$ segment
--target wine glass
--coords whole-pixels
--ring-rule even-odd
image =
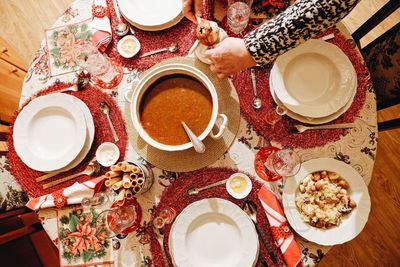
[[[133,225],[136,219],[137,215],[135,211],[135,207],[131,205],[131,206],[120,207],[104,211],[99,214],[96,220],[96,225],[101,226],[104,235],[109,238],[114,237],[122,233],[126,229]]]
[[[81,202],[82,208],[85,211],[87,211],[96,206],[107,207],[110,205],[111,201],[109,197],[106,193],[102,192],[99,192],[94,195],[94,196],[90,198],[88,197],[84,197]]]
[[[292,176],[296,174],[300,170],[301,162],[300,156],[294,151],[291,149],[285,148],[274,152],[269,156],[264,164],[268,170],[277,174],[284,177],[288,176]]]

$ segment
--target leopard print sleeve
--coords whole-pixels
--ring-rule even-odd
[[[294,5],[289,7],[275,18],[268,21],[255,30],[251,32],[244,37],[245,44],[248,50],[256,62],[261,65],[265,64],[273,60],[279,55],[297,46],[303,41],[311,38],[321,31],[330,27],[338,22],[350,12],[359,0],[297,0]]]

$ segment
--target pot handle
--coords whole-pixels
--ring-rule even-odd
[[[218,118],[218,116],[223,119],[223,120],[219,128],[219,130],[217,134],[214,134],[211,130],[210,135],[213,139],[217,139],[221,138],[227,126],[228,122],[228,118],[224,113],[223,115],[222,113],[217,115],[217,120]]]

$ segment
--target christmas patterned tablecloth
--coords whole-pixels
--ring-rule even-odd
[[[358,171],[366,183],[370,182],[377,146],[377,118],[375,94],[371,85],[365,88],[366,92],[365,102],[358,115],[362,120],[357,126],[343,133],[339,140],[317,147],[305,149],[294,149],[301,157],[302,161],[322,157],[334,158],[350,165]],[[167,171],[151,166],[155,179],[154,183],[150,191],[138,197],[138,201],[142,207],[143,215],[141,223],[135,232],[131,233],[124,239],[112,239],[115,266],[152,266],[152,258],[149,247],[150,238],[146,228],[163,191],[167,188],[179,182],[181,174]],[[242,116],[239,131],[233,144],[223,156],[208,167],[224,167],[235,168],[250,174],[262,182],[279,196],[282,192],[283,186],[281,181],[271,182],[265,182],[258,177],[254,169],[254,156],[262,148],[269,145],[281,147],[280,144],[256,133],[248,122]],[[76,79],[76,73],[67,73],[60,76],[51,77],[49,69],[46,42],[43,41],[30,67],[24,82],[21,99],[21,104],[37,92],[53,84],[57,81],[70,82]],[[74,2],[61,16],[56,22],[53,27],[76,24],[90,19],[92,15],[92,0],[80,0]],[[318,245],[296,236],[298,242],[304,256],[302,262],[304,266],[311,266],[320,261],[330,248]],[[134,68],[124,68],[124,76],[122,82],[112,90],[104,90],[117,101],[122,111],[124,112],[126,103],[124,99],[125,90],[130,88],[138,73]],[[42,209],[38,213],[48,234],[57,245],[60,241],[57,230],[57,219],[56,208]],[[125,160],[136,161],[143,161],[129,143],[125,155]],[[346,31],[341,29],[342,34]]]

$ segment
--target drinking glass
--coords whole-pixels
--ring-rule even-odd
[[[118,73],[116,72],[111,64],[107,59],[107,58],[100,53],[97,49],[89,49],[89,50],[85,59],[84,68],[90,73],[93,78],[96,78],[106,83],[110,82],[115,78]]]
[[[264,164],[269,171],[276,173],[281,176],[291,176],[295,175],[299,171],[301,164],[301,160],[298,154],[291,149],[285,148],[274,152],[269,156]]]
[[[251,11],[251,6],[253,2],[253,0],[229,0],[228,2],[227,17],[227,22],[229,27],[233,33],[238,34],[243,31],[246,27],[248,23],[250,17]]]
[[[111,202],[108,195],[106,193],[100,192],[98,193],[97,193],[92,197],[91,198],[87,197],[83,198],[81,202],[82,207],[84,211],[88,211],[89,210],[94,206],[109,206]]]
[[[268,112],[267,113],[264,118],[266,123],[273,125],[281,119],[283,115],[284,115],[287,113],[287,109],[284,107],[278,105],[277,107],[273,109]]]
[[[104,211],[99,214],[96,221],[96,225],[102,228],[104,232],[103,235],[109,238],[114,237],[122,233],[126,229],[133,225],[136,219],[137,214],[136,214],[134,206],[127,206],[123,207],[120,207]]]
[[[157,228],[159,228],[159,229],[165,226],[165,224],[173,223],[172,222],[173,220],[176,216],[176,212],[174,208],[170,207],[165,209],[164,209],[160,212],[159,216],[155,217],[153,221],[153,225]]]

